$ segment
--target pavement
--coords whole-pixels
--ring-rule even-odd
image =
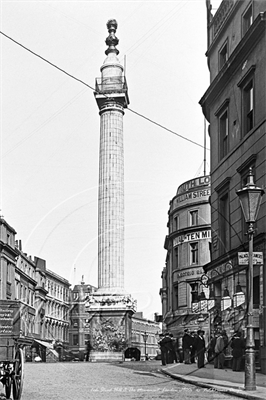
[[[161,366],[161,372],[175,379],[202,387],[230,394],[239,397],[247,399],[266,399],[266,375],[256,372],[256,390],[252,391],[246,391],[244,387],[245,375],[244,371],[237,372],[230,369],[214,369],[213,364],[206,364],[204,368],[198,369],[196,364],[173,363],[166,366]]]

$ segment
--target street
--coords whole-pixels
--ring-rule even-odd
[[[185,384],[161,374],[159,370],[161,366],[159,362],[152,368],[145,368],[144,364],[142,370],[136,370],[119,366],[119,364],[74,362],[67,363],[25,363],[25,373],[22,400],[50,400],[54,399],[61,400],[70,400],[101,399],[105,400],[116,399],[164,399],[171,400],[182,396],[182,400],[191,399],[210,399],[214,400],[229,399],[237,399],[237,397],[231,396],[208,389],[201,388],[196,386]]]

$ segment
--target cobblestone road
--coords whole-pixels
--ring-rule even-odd
[[[155,371],[143,371],[133,370],[129,368],[122,368],[117,365],[100,363],[58,363],[54,364],[46,363],[25,363],[25,374],[22,400],[85,400],[89,399],[100,400],[124,400],[143,399],[156,400],[163,399],[168,400],[182,398],[182,400],[193,399],[215,400],[230,399],[238,399],[235,397],[231,396],[190,385],[184,384]]]

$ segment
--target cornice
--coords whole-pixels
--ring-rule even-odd
[[[203,205],[209,204],[209,200],[200,200],[200,201],[192,203],[186,203],[185,205],[179,206],[168,212],[169,216],[169,218],[173,216],[177,211],[185,209],[189,209],[197,207]],[[207,188],[211,190],[211,187],[210,186]]]
[[[257,42],[260,38],[262,34],[265,30],[266,23],[266,12],[260,13],[247,32],[237,46],[227,61],[212,82],[205,93],[200,100],[199,103],[202,106],[204,115],[208,121],[210,120],[209,111],[209,106],[226,86],[238,69],[241,64],[246,58],[249,53],[253,50]]]

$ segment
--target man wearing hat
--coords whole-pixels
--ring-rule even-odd
[[[191,347],[193,343],[193,339],[191,335],[189,334],[189,330],[186,328],[184,331],[184,333],[182,341],[183,349],[185,364],[190,364],[190,353]]]
[[[164,337],[159,341],[159,345],[161,349],[161,353],[162,365],[167,365],[165,364],[169,363],[169,358],[168,356],[169,352],[173,351],[173,342],[168,332],[167,331],[164,335]]]
[[[198,330],[197,333],[198,337],[197,338],[196,344],[196,348],[198,363],[198,368],[204,368],[204,357],[206,349],[205,344],[204,333],[206,333],[202,330]]]

